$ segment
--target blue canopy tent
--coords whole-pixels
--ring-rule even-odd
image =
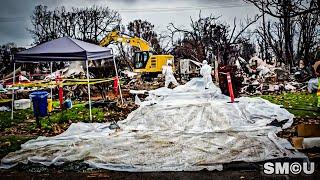
[[[19,62],[22,63],[46,62],[50,62],[51,66],[51,74],[52,72],[52,62],[69,61],[86,61],[86,69],[89,100],[89,104],[90,120],[92,120],[91,106],[89,70],[88,69],[88,61],[93,60],[108,59],[113,58],[114,66],[117,78],[118,74],[115,59],[112,49],[103,47],[93,44],[82,41],[68,37],[63,37],[41,44],[18,53],[14,55],[14,64],[13,85],[15,82],[15,63]],[[13,120],[14,91],[13,89],[12,102],[12,112],[11,117]],[[118,83],[122,103],[123,103],[122,94],[121,90],[120,83]],[[52,96],[52,88],[51,90],[51,98]]]

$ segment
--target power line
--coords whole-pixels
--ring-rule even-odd
[[[253,7],[251,6],[253,5],[249,4],[233,3],[235,2],[231,3],[228,3],[225,5],[206,6],[191,6],[166,8],[151,8],[137,9],[139,8],[133,9],[116,9],[117,11],[125,13],[145,12],[174,12],[193,11],[205,10],[214,9],[224,9],[228,8],[245,7]],[[24,17],[0,17],[0,22],[21,22],[26,20],[28,18]]]
[[[116,9],[117,11],[122,12],[127,12],[131,13],[136,12],[170,12],[187,11],[202,10],[218,8],[221,9],[229,8],[242,7],[252,7],[252,5],[246,4],[230,4],[228,5],[207,6],[189,7],[182,7],[164,8],[154,8],[136,9]]]
[[[227,8],[244,7],[248,7],[251,5],[244,5],[238,6],[240,5],[236,5],[232,6],[218,6],[206,7],[202,7],[184,8],[163,8],[141,9],[116,9],[120,12],[155,12],[153,11],[162,12],[169,12],[174,11],[172,12],[181,11],[187,11],[194,10],[209,9],[218,8],[223,9]]]

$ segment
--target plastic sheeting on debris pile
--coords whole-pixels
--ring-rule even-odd
[[[196,171],[204,169],[212,170],[216,169],[221,170],[223,164],[237,161],[254,162],[286,157],[306,157],[294,150],[288,141],[277,137],[274,133],[292,125],[293,115],[278,106],[260,98],[237,98],[238,103],[228,103],[229,98],[221,94],[220,89],[212,84],[210,88],[205,90],[202,79],[197,78],[174,89],[160,88],[149,92],[146,101],[140,103],[140,107],[128,115],[127,119],[118,123],[120,130],[112,130],[109,123],[76,123],[71,125],[67,131],[55,137],[41,137],[27,142],[21,146],[21,150],[8,154],[2,161],[1,168],[9,168],[19,163],[40,163],[46,165],[60,165],[66,162],[81,160],[93,167],[113,170],[142,172],[147,171]],[[272,124],[277,126],[268,126]]]
[[[318,91],[317,90],[319,86],[318,85],[319,81],[318,78],[313,78],[309,80],[308,83],[308,87],[307,88],[309,93],[313,93]]]

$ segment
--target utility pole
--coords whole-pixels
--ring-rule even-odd
[[[262,59],[266,59],[267,62],[267,53],[268,55],[267,48],[267,44],[266,31],[265,16],[265,3],[266,2],[262,1],[262,11],[263,27],[263,37],[264,35],[263,45],[264,49],[261,51],[263,52],[262,55]]]
[[[215,59],[215,65],[214,63],[215,67],[215,72],[214,70],[215,75],[215,79],[217,84],[219,84],[219,75],[218,68],[220,60],[220,56],[219,45],[218,46],[217,53]]]

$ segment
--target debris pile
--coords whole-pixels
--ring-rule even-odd
[[[293,121],[293,115],[278,106],[260,98],[251,98],[243,97],[237,99],[238,103],[230,104],[227,96],[222,95],[220,89],[211,84],[210,88],[206,90],[202,78],[195,78],[186,84],[179,86],[174,89],[161,88],[150,91],[146,101],[141,102],[139,108],[129,114],[127,118],[116,125],[112,123],[76,123],[71,125],[67,131],[55,137],[39,137],[23,144],[21,150],[8,154],[1,162],[1,168],[9,168],[18,164],[31,162],[46,165],[60,165],[64,163],[81,160],[93,167],[113,170],[142,172],[149,171],[195,171],[205,169],[212,170],[216,169],[221,170],[222,164],[237,161],[254,162],[286,157],[293,158],[307,158],[295,150],[288,141],[277,137],[275,133],[281,131],[281,129],[290,127]]]
[[[133,79],[127,83],[127,84],[123,86],[124,89],[141,90],[151,90],[159,88],[164,86],[164,82],[159,79],[159,81],[156,77],[152,82],[144,81],[140,78],[136,78],[138,79]]]
[[[273,65],[270,65],[266,63],[261,59],[255,56],[256,57],[251,58],[247,64],[245,60],[240,57],[239,58],[237,67],[243,72],[239,76],[243,78],[242,87],[239,94],[253,95],[257,95],[269,93],[294,92],[301,91],[305,91],[307,88],[306,82],[306,78],[302,78],[298,75],[300,71],[299,68],[291,73],[286,68]],[[236,70],[232,71],[236,73]],[[311,87],[312,85],[308,85]]]

